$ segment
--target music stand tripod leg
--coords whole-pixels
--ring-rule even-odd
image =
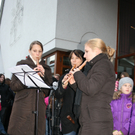
[[[36,135],[38,135],[38,117],[39,111],[38,113],[39,106],[38,108],[39,104],[39,88],[37,91],[37,104],[36,117]]]
[[[38,113],[39,100],[39,95],[40,87],[38,87],[38,85],[33,81],[29,75],[27,75],[29,79],[33,82],[38,89],[37,90],[37,107],[35,112],[36,116],[36,132],[35,130],[36,134],[37,135],[38,135],[38,115],[39,111]]]

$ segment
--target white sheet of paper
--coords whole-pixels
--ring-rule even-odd
[[[11,73],[15,73],[15,74],[20,81],[25,85],[29,87],[36,87],[39,86],[37,87],[43,88],[50,88],[50,86],[48,86],[36,72],[31,68],[27,65],[17,65],[19,66],[15,66],[11,68],[9,68],[9,69]],[[30,80],[30,77],[37,85],[37,86]],[[23,69],[26,73],[24,78],[24,74]],[[28,74],[29,76],[29,77],[27,76]]]

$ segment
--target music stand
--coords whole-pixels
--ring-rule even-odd
[[[28,86],[28,88],[33,88],[33,86],[36,90],[37,88],[37,104],[36,111],[32,112],[36,115],[36,135],[38,135],[38,109],[39,97],[39,93],[41,90],[41,88],[48,88],[48,89],[52,88],[45,84],[45,83],[40,77],[40,76],[36,74],[41,71],[35,71],[32,69],[27,65],[19,65],[17,66],[16,66],[12,68],[10,68],[10,71],[16,76],[17,76],[20,81],[26,86]],[[40,85],[39,81],[40,81],[42,85],[41,86],[43,87],[40,87]],[[16,68],[18,72],[15,72]],[[29,82],[29,84],[27,84],[27,82],[28,80]],[[29,77],[29,80],[28,79]],[[31,84],[32,83],[34,84]]]

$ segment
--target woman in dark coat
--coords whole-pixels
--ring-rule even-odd
[[[7,110],[9,98],[9,86],[5,84],[5,78],[4,74],[0,74],[0,94],[1,100],[0,98],[1,102],[1,106],[2,110],[0,112],[0,134],[1,134],[5,135],[3,134],[7,135],[6,132],[6,130],[4,126],[2,125],[5,125],[6,115],[5,115]]]
[[[85,45],[85,53],[84,57],[86,58],[87,62],[84,68],[84,73],[81,72],[78,68],[71,72],[73,75],[76,83],[72,85],[77,85],[80,90],[82,91],[81,112],[79,119],[79,120],[81,127],[79,131],[79,135],[90,135],[88,134],[95,135],[112,135],[113,127],[113,119],[110,104],[113,94],[115,86],[115,74],[113,66],[109,59],[113,56],[115,50],[109,47],[106,47],[105,43],[100,39],[96,38],[96,39],[89,40]]]
[[[76,105],[74,105],[76,93],[75,92],[67,83],[64,86],[63,84],[67,77],[68,77],[68,73],[66,74],[62,75],[59,81],[59,85],[57,86],[59,86],[55,93],[55,97],[58,99],[63,98],[63,104],[61,110],[60,116],[62,128],[62,131],[63,135],[77,135],[79,127],[78,119],[76,118],[75,117],[74,111],[73,113],[74,107]],[[72,67],[75,65],[78,67],[80,65],[81,65],[84,60],[83,56],[84,54],[84,52],[80,50],[74,50],[70,53],[69,57]],[[73,123],[66,117],[69,116],[73,119],[75,123]]]
[[[5,78],[5,84],[9,86],[8,95],[8,105],[6,110],[5,113],[4,118],[5,116],[4,122],[4,126],[6,131],[7,131],[9,120],[12,109],[13,104],[14,100],[15,94],[10,88],[10,85],[11,79],[7,78]]]
[[[13,75],[12,77],[10,86],[13,91],[16,92],[16,93],[13,106],[11,115],[8,129],[8,133],[11,135],[35,135],[35,114],[32,112],[36,111],[36,101],[37,92],[36,94],[37,89],[32,88],[28,88],[20,82],[18,78],[17,77]],[[50,86],[52,82],[52,79],[51,70],[49,66],[47,66],[41,57],[43,52],[43,48],[42,43],[39,42],[39,41],[35,41],[31,43],[29,51],[30,55],[30,56],[27,57],[26,60],[22,60],[17,63],[17,65],[22,65],[26,64],[36,71],[41,71],[40,74],[39,74],[46,84]],[[41,92],[39,92],[39,101],[38,108],[39,106],[38,125],[38,135],[44,135],[45,133],[45,109],[44,95],[47,96],[49,91],[46,89],[41,89]],[[38,66],[36,60],[39,59],[39,64]]]
[[[2,107],[1,116],[2,123],[4,123],[5,117],[4,119],[5,112],[8,106],[9,94],[9,86],[5,84],[5,76],[2,74],[0,74],[0,88],[1,102]]]

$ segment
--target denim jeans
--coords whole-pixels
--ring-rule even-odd
[[[48,120],[46,118],[46,131],[45,135],[48,135]]]
[[[0,133],[6,134],[6,132],[3,125],[1,121],[1,117],[0,120]]]
[[[76,135],[78,134],[74,131],[71,132],[66,134],[62,134],[65,135]]]
[[[45,135],[51,135],[52,133],[51,132],[51,128],[49,133],[49,123],[47,119],[46,120],[46,131]]]
[[[4,117],[6,109],[8,107],[2,107],[1,114],[0,112],[1,121],[4,125],[5,119]]]

